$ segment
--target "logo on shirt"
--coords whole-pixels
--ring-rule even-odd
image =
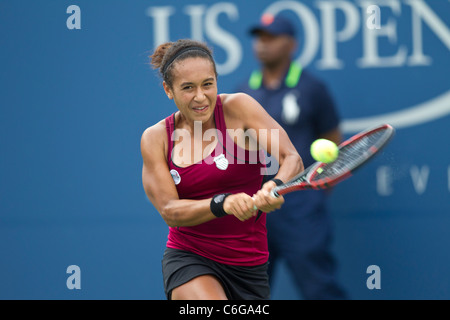
[[[174,169],[170,170],[170,173],[174,181],[175,185],[178,185],[181,181],[181,177],[178,172]]]
[[[218,156],[213,158],[214,162],[216,163],[216,167],[221,170],[226,170],[228,166],[229,162],[228,161],[225,157],[224,154],[222,154]]]
[[[215,203],[219,203],[222,202],[225,197],[225,194],[222,194],[218,195],[213,198]]]
[[[287,124],[291,125],[295,124],[298,120],[300,113],[300,107],[297,102],[297,98],[295,94],[291,92],[291,93],[286,94],[283,98],[282,103],[282,112],[281,116],[283,121]]]

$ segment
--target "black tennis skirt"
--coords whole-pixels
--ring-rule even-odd
[[[171,300],[171,293],[173,289],[201,275],[214,275],[221,283],[229,300],[262,300],[270,298],[270,292],[269,281],[267,271],[268,263],[256,266],[238,266],[219,263],[194,253],[182,250],[170,248],[166,248],[162,260],[162,267],[165,293],[168,300]]]

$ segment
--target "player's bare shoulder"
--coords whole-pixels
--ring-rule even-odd
[[[167,135],[166,132],[165,120],[162,120],[152,126],[148,127],[143,133],[141,139],[142,144],[146,144],[156,139],[156,140],[160,140]]]
[[[255,101],[252,97],[245,93],[233,93],[229,94],[222,94],[220,95],[224,109],[228,112],[238,113],[244,109],[250,104],[253,104]]]
[[[231,119],[235,120],[239,120],[243,123],[242,127],[247,127],[251,122],[259,117],[265,113],[263,109],[259,103],[252,97],[245,93],[235,93],[231,94],[221,94],[221,97],[225,115],[225,117]]]
[[[242,119],[246,117],[250,117],[257,111],[259,104],[258,102],[246,93],[233,93],[231,94],[222,94],[220,95],[222,102],[225,115],[232,118]]]
[[[141,150],[143,157],[151,153],[154,154],[160,153],[165,155],[166,153],[168,143],[168,139],[166,131],[165,120],[161,120],[153,126],[146,128],[141,137]]]

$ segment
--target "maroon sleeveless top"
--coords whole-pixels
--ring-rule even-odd
[[[197,200],[210,198],[219,193],[237,193],[244,192],[251,196],[261,188],[263,175],[265,168],[262,151],[249,151],[237,146],[227,132],[226,128],[221,100],[218,96],[214,112],[214,118],[219,141],[212,153],[199,162],[185,167],[179,167],[172,162],[172,151],[174,142],[171,138],[175,127],[173,114],[165,119],[167,132],[169,140],[168,157],[168,164],[178,192],[179,198]],[[169,227],[167,247],[189,251],[218,262],[231,265],[252,266],[263,264],[268,261],[267,233],[266,228],[266,213],[258,219],[254,217],[244,222],[231,215],[215,219],[196,226],[188,227]]]

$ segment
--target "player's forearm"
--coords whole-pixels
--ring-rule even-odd
[[[197,200],[172,200],[168,202],[160,212],[163,218],[167,224],[171,227],[175,227],[194,226],[211,220],[217,218],[210,212],[210,205],[211,199]]]
[[[284,182],[286,182],[299,173],[304,170],[304,168],[302,160],[298,153],[295,152],[285,156],[281,164],[277,174],[275,178],[282,180]]]

